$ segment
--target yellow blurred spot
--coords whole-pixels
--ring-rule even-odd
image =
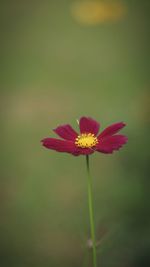
[[[88,0],[84,0],[82,1],[78,1],[74,2],[71,9],[73,17],[80,23],[90,25],[95,25],[101,23],[109,22],[113,22],[117,21],[121,19],[125,16],[127,10],[125,4],[119,0],[115,1],[102,1]]]

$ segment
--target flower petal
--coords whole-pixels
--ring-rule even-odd
[[[120,123],[116,123],[111,125],[106,128],[99,134],[98,138],[106,137],[109,136],[113,135],[123,128],[126,124],[122,122],[118,122]]]
[[[94,153],[96,151],[94,149],[88,148],[77,148],[75,152],[74,151],[74,155],[78,156],[81,155],[89,155]]]
[[[81,117],[79,125],[80,127],[80,132],[83,133],[94,133],[92,134],[97,135],[99,130],[100,124],[96,121],[89,117]]]
[[[44,147],[48,148],[49,149],[55,150],[59,152],[65,152],[73,154],[75,152],[76,148],[75,144],[73,143],[75,142],[65,140],[61,140],[53,138],[46,138],[41,141]]]
[[[60,126],[55,129],[54,130],[55,133],[64,139],[69,140],[70,140],[74,141],[75,139],[78,135],[74,129],[68,124]]]
[[[122,135],[115,135],[111,136],[107,136],[109,137],[99,139],[99,142],[96,148],[97,151],[104,153],[113,153],[114,150],[119,150],[123,145],[127,143],[128,139],[126,136]]]

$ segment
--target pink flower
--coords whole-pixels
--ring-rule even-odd
[[[113,124],[104,129],[100,134],[98,134],[100,126],[98,122],[93,119],[89,117],[81,117],[79,122],[80,134],[79,134],[68,124],[57,127],[54,132],[63,139],[49,138],[45,138],[41,141],[43,146],[49,149],[55,150],[59,152],[65,152],[75,155],[73,156],[84,155],[88,155],[94,153],[95,151],[109,154],[116,150],[119,150],[123,145],[127,143],[128,139],[125,135],[117,134],[125,125],[125,123],[121,122]]]

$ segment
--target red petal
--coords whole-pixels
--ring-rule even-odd
[[[96,148],[97,151],[104,153],[113,153],[114,150],[119,150],[123,145],[127,143],[128,139],[126,136],[122,135],[113,135],[115,136],[111,136],[104,138],[99,139],[99,143]]]
[[[92,134],[97,135],[99,130],[100,124],[96,121],[91,118],[87,117],[82,117],[80,120],[80,132],[83,133],[94,133]]]
[[[106,128],[99,134],[98,138],[100,138],[110,136],[116,133],[123,128],[126,124],[122,122],[118,122],[120,123],[116,123],[111,125]]]
[[[94,153],[96,151],[94,149],[88,148],[77,148],[76,152],[74,152],[74,155],[78,156],[81,155],[89,155]]]
[[[41,141],[43,144],[43,146],[49,149],[55,150],[59,152],[65,152],[74,154],[73,153],[75,152],[76,148],[75,144],[71,141],[59,140],[60,139],[50,138],[46,138]]]
[[[69,140],[70,140],[74,141],[75,139],[78,135],[76,132],[70,125],[67,124],[65,125],[60,126],[55,129],[54,128],[54,132],[64,139]]]

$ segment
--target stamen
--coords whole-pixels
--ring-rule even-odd
[[[94,134],[90,133],[82,133],[82,134],[78,136],[75,140],[75,144],[79,147],[84,148],[90,148],[95,147],[98,142],[98,140],[96,136]]]

